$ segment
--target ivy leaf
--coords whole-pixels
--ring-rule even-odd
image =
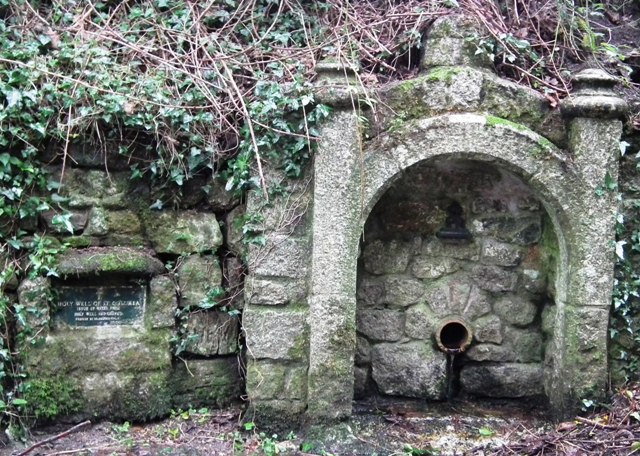
[[[625,141],[620,141],[619,145],[620,149],[621,155],[624,156],[626,152],[626,150],[631,144]]]
[[[20,91],[14,89],[5,94],[7,101],[7,107],[11,108],[20,102],[22,98],[22,95]]]
[[[624,259],[624,247],[627,243],[626,241],[622,240],[616,242],[615,250],[616,254],[617,257],[622,260]]]

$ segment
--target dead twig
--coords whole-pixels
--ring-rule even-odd
[[[91,424],[91,421],[87,420],[76,425],[66,431],[63,432],[36,443],[31,446],[20,453],[16,456],[24,456],[30,453],[37,448],[52,442],[63,438]]]

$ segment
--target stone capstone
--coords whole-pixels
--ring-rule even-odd
[[[165,267],[160,261],[145,250],[125,247],[108,247],[102,248],[97,247],[84,249],[72,249],[65,252],[60,258],[58,265],[58,273],[63,277],[80,277],[93,276],[101,274],[126,274],[136,276],[152,276],[165,272]]]
[[[437,400],[443,399],[446,393],[446,356],[423,342],[412,342],[404,344],[385,343],[374,345],[372,349],[372,376],[380,392],[391,395]]]
[[[524,364],[509,363],[496,365],[468,365],[463,367],[460,374],[460,382],[463,389],[470,394],[487,397],[501,397],[512,398],[536,396],[544,394],[543,385],[543,370],[541,364]]]
[[[184,254],[208,252],[215,252],[222,243],[222,234],[215,214],[191,211],[164,211],[158,212],[154,211],[149,214],[146,223],[146,232],[156,252],[163,254]]]

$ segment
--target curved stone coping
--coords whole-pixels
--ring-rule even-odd
[[[125,247],[111,247],[105,248],[97,247],[85,249],[73,249],[64,253],[60,259],[57,268],[61,277],[66,278],[70,276],[78,277],[105,274],[125,274],[141,276],[153,276],[165,272],[164,264],[145,250]]]
[[[562,213],[572,213],[574,198],[570,197],[580,185],[580,178],[563,151],[545,138],[523,125],[493,116],[467,113],[447,115],[408,121],[401,130],[382,136],[365,147],[364,171],[365,175],[362,224],[379,198],[401,174],[403,170],[422,161],[433,159],[457,159],[491,162],[517,173],[530,185],[543,200],[549,202]]]

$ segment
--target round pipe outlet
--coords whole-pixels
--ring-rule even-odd
[[[435,336],[437,344],[440,350],[449,354],[456,354],[464,352],[470,345],[473,337],[473,333],[470,326],[465,322],[458,318],[450,318],[445,320],[441,323],[436,331]]]

